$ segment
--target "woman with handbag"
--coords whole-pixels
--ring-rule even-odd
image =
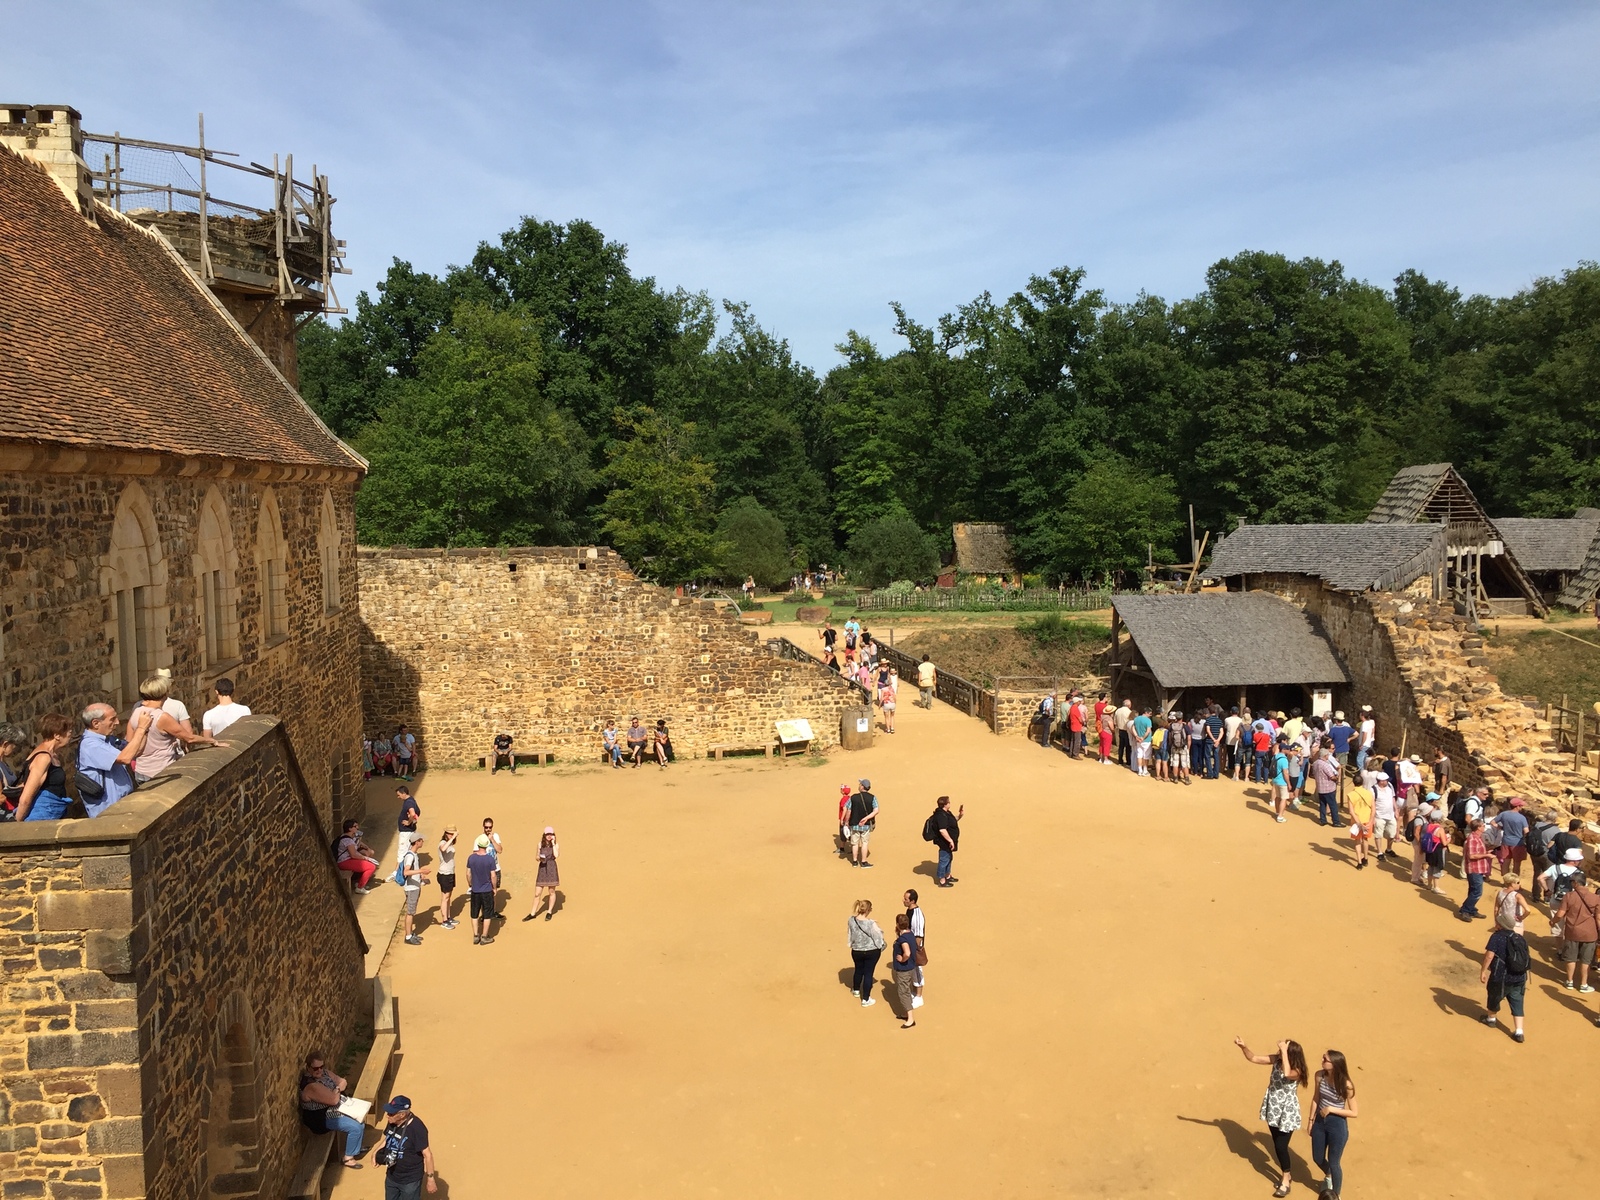
[[[862,1008],[871,1006],[877,1002],[871,994],[875,983],[874,972],[886,944],[881,928],[871,919],[872,903],[863,899],[856,902],[848,923],[849,944],[854,965],[852,981],[852,994],[860,999]]]

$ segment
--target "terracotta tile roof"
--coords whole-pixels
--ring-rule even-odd
[[[0,146],[0,395],[5,400],[0,439],[236,459],[282,465],[362,470],[362,461],[319,422],[307,406],[156,236],[103,208],[97,226],[86,221],[40,166]]]

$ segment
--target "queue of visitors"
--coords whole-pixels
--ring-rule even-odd
[[[171,694],[171,674],[162,670],[139,684],[140,703],[126,715],[126,737],[116,732],[124,723],[111,703],[92,702],[83,709],[76,723],[64,713],[48,713],[37,720],[33,738],[17,724],[0,724],[0,821],[37,821],[99,816],[195,748],[227,745],[216,736],[251,710],[233,700],[233,682],[224,678],[214,684],[218,704],[204,712],[201,733],[195,734],[188,708]],[[31,745],[19,769],[12,764],[18,750]],[[66,774],[69,761],[74,769],[71,785]],[[68,754],[75,741],[76,754]]]

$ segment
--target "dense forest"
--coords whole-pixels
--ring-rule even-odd
[[[1493,514],[1561,517],[1600,500],[1600,266],[1587,262],[1505,299],[1471,295],[1408,270],[1387,289],[1348,277],[1339,263],[1249,251],[1215,263],[1195,297],[1111,303],[1076,268],[1054,268],[1002,300],[986,294],[930,322],[895,306],[895,345],[845,332],[837,364],[820,378],[744,305],[662,287],[629,271],[626,248],[584,221],[563,225],[529,219],[439,278],[399,260],[343,324],[309,323],[300,334],[301,388],[309,404],[372,463],[358,502],[359,538],[370,545],[460,546],[606,542],[660,581],[748,574],[774,585],[804,565],[853,561],[869,580],[929,576],[956,520],[1009,523],[1024,567],[1048,579],[1097,579],[1144,564],[1149,543],[1168,560],[1187,550],[1187,504],[1202,528],[1225,532],[1239,521],[1358,521],[1400,464],[1453,460]]]

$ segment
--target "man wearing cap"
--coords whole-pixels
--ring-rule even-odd
[[[495,893],[500,885],[500,875],[495,857],[490,852],[490,837],[480,834],[474,841],[474,851],[467,859],[470,896],[470,914],[474,934],[473,945],[490,944],[494,939],[489,934],[489,924],[494,915]]]
[[[1600,911],[1600,898],[1585,885],[1582,875],[1552,912],[1552,925],[1560,925],[1562,940],[1561,960],[1566,966],[1565,989],[1588,993],[1595,991],[1588,981],[1589,971],[1595,956],[1596,942],[1600,940],[1600,922],[1596,919]]]
[[[870,867],[870,840],[878,813],[878,800],[870,791],[871,785],[868,779],[859,779],[859,791],[850,797],[849,818],[849,839],[852,865],[856,867]]]
[[[419,1200],[424,1184],[429,1194],[437,1192],[435,1167],[426,1126],[412,1113],[410,1097],[397,1094],[385,1106],[386,1121],[384,1142],[374,1151],[374,1164],[386,1167],[385,1200]]]
[[[422,835],[415,833],[400,832],[399,837],[401,849],[398,873],[405,898],[404,915],[404,942],[409,945],[422,945],[422,940],[413,931],[413,925],[422,887],[428,882],[429,872],[421,867],[413,846],[420,844]]]
[[[1570,849],[1563,852],[1563,861],[1554,865],[1537,877],[1549,899],[1552,911],[1557,910],[1570,889],[1586,881],[1582,869],[1582,850]]]

